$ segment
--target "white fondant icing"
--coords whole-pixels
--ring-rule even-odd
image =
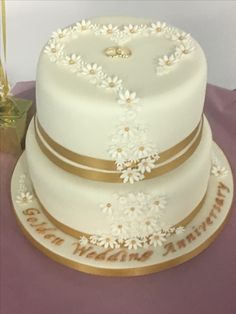
[[[132,51],[132,56],[126,59],[118,58],[109,58],[104,53],[104,49],[113,45],[110,36],[96,36],[92,33],[87,31],[80,34],[65,44],[64,51],[68,54],[79,54],[87,63],[96,62],[110,76],[116,75],[125,83],[125,87],[134,92],[142,99],[142,109],[140,115],[138,112],[138,119],[148,123],[149,138],[153,141],[160,151],[166,150],[187,136],[196,126],[201,117],[205,93],[206,77],[206,63],[204,55],[199,45],[194,41],[195,49],[194,54],[185,54],[185,60],[176,66],[168,76],[157,77],[154,64],[155,58],[167,54],[174,46],[173,41],[159,36],[145,36],[138,34],[126,43],[127,47]],[[81,154],[103,159],[110,159],[107,149],[108,136],[117,124],[117,120],[122,114],[122,109],[117,105],[117,101],[109,90],[100,88],[79,76],[75,78],[73,73],[51,62],[47,55],[41,54],[38,67],[37,78],[37,108],[39,120],[46,131],[53,139],[67,148]],[[149,22],[139,19],[118,17],[116,18],[103,18],[93,19],[93,23],[121,25],[130,23],[139,25]],[[180,32],[174,32],[176,39],[184,35]],[[62,47],[57,47],[59,55]]]
[[[198,147],[195,152],[185,163],[174,170],[162,176],[152,179],[140,182],[128,187],[121,183],[104,183],[86,180],[66,172],[56,166],[46,158],[38,147],[35,136],[32,122],[27,133],[26,147],[27,159],[32,180],[36,191],[42,203],[54,218],[74,229],[84,232],[93,234],[96,232],[102,234],[108,234],[110,230],[109,219],[104,219],[104,215],[101,210],[99,204],[104,203],[110,200],[113,193],[142,192],[155,195],[159,193],[161,194],[168,195],[168,205],[165,209],[163,214],[169,225],[174,225],[188,216],[194,208],[201,200],[206,192],[211,166],[211,145],[212,141],[210,128],[205,118],[202,139]]]

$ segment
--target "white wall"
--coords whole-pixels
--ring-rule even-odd
[[[56,29],[67,25],[86,17],[102,15],[133,15],[143,17],[150,17],[165,21],[172,24],[180,27],[191,33],[200,43],[205,51],[208,61],[209,70],[208,79],[210,83],[232,89],[236,88],[236,1],[117,1],[49,1],[43,0],[39,1],[33,0],[7,0],[8,44],[8,71],[11,82],[35,79],[36,66],[37,60],[40,50],[51,34]]]

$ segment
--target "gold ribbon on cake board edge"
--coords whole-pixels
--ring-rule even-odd
[[[153,265],[134,268],[113,269],[109,268],[99,267],[87,265],[76,261],[71,260],[58,254],[51,251],[40,243],[34,239],[34,238],[27,230],[21,222],[17,215],[13,204],[12,207],[18,223],[23,233],[34,246],[48,257],[53,260],[70,268],[89,274],[94,275],[120,277],[137,276],[146,275],[161,271],[176,266],[185,262],[191,259],[199,254],[207,248],[217,237],[223,229],[229,218],[231,210],[229,210],[221,225],[219,227],[209,238],[200,245],[191,251],[185,254],[167,261]],[[232,201],[230,206],[232,209]]]
[[[104,172],[97,170],[81,168],[75,166],[67,163],[52,153],[40,138],[36,127],[36,123],[40,130],[41,135],[48,145],[54,149],[59,154],[75,162],[79,161],[87,165],[92,166],[97,169],[99,165],[114,169],[114,161],[96,159],[91,157],[79,155],[64,148],[49,137],[38,123],[34,120],[35,133],[36,139],[41,150],[48,158],[50,160],[59,167],[68,172],[90,180],[100,181],[114,183],[121,183],[123,182],[120,176],[121,172]],[[197,148],[201,140],[203,125],[203,117],[197,126],[190,135],[176,145],[160,154],[161,163],[174,156],[189,145],[185,152],[165,164],[155,168],[151,172],[146,174],[144,180],[154,178],[164,174],[176,168],[185,162],[194,152]],[[194,139],[194,142],[190,142]],[[71,155],[68,155],[69,151]]]

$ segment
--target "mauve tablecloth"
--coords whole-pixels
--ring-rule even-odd
[[[108,314],[124,313],[133,314],[173,314],[236,314],[236,207],[234,202],[230,219],[219,238],[203,253],[188,262],[174,268],[158,273],[141,277],[125,278],[114,278],[93,276],[81,273],[56,263],[35,249],[23,235],[18,226],[11,208],[9,187],[12,170],[16,160],[8,155],[1,154],[1,286],[1,314],[83,314],[87,313]],[[205,112],[213,131],[215,141],[221,146],[231,163],[234,174],[236,170],[236,92],[208,85],[206,99]],[[34,99],[34,82],[18,83],[13,91],[20,97]]]

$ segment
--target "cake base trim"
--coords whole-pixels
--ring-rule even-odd
[[[114,249],[108,249],[97,247],[93,247],[92,245],[82,246],[76,238],[64,233],[53,225],[44,214],[36,199],[31,202],[21,205],[16,201],[17,195],[18,182],[21,175],[25,173],[27,178],[30,182],[27,166],[25,159],[25,154],[23,154],[16,165],[12,178],[11,189],[13,208],[20,226],[24,233],[37,248],[52,259],[67,266],[87,273],[108,276],[132,276],[143,275],[163,270],[180,264],[188,260],[197,255],[207,248],[223,229],[228,218],[233,198],[233,182],[232,171],[229,171],[228,175],[222,177],[217,175],[211,176],[205,201],[201,209],[191,222],[187,225],[186,230],[183,234],[176,235],[172,235],[162,247],[155,248],[151,247],[134,250],[128,250],[124,248]],[[230,169],[229,163],[223,153],[216,144],[213,148],[214,153],[221,163]]]
[[[68,226],[69,225],[64,224],[53,217],[50,213],[44,206],[37,195],[36,191],[34,189],[34,193],[37,200],[43,212],[50,222],[65,233],[68,234],[73,237],[78,238],[85,236],[83,237],[89,237],[93,235],[83,232],[77,230]],[[192,221],[197,214],[201,209],[204,203],[207,193],[208,192],[206,192],[201,200],[197,205],[190,213],[189,215],[173,226],[170,228],[175,228],[180,227],[178,226],[184,227]]]
[[[117,171],[111,172],[106,171],[102,171],[99,169],[84,167],[78,164],[70,162],[70,160],[66,160],[64,157],[53,151],[46,141],[44,141],[41,135],[37,132],[37,128],[35,128],[35,133],[36,139],[41,150],[47,157],[51,161],[56,165],[66,171],[75,175],[91,180],[107,182],[114,183],[122,183],[123,181],[121,178],[121,173]],[[153,169],[150,173],[145,174],[144,180],[154,178],[158,176],[162,175],[176,168],[182,164],[188,159],[190,158],[197,148],[201,140],[204,122],[204,119],[202,119],[199,126],[197,127],[197,131],[192,141],[176,158],[172,159],[168,159],[166,163],[161,164]]]

